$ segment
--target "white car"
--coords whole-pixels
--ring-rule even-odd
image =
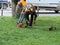
[[[56,12],[54,13],[58,13],[60,10],[60,0],[55,0],[57,1],[53,0],[26,0],[27,2],[37,7],[38,11],[40,9],[51,10]],[[44,2],[43,3],[43,1],[44,1]]]

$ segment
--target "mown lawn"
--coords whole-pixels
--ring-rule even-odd
[[[32,28],[19,28],[17,25],[17,20],[19,20],[11,17],[0,17],[0,45],[60,45],[60,17],[39,17],[38,16],[37,21],[35,25],[34,23]],[[49,31],[48,29],[51,25],[56,26],[57,29],[52,31]],[[25,23],[25,22],[24,21],[24,23]]]

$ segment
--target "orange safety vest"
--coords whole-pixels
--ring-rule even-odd
[[[23,0],[22,1],[22,6],[28,5],[27,4],[27,2]]]

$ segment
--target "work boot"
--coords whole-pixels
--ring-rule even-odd
[[[32,26],[27,26],[26,24],[25,28],[32,28]]]

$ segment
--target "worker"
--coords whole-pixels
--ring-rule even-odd
[[[22,2],[22,8],[23,6],[22,11],[20,15],[20,17],[18,22],[19,24],[18,25],[19,27],[23,27],[23,23],[22,22],[25,16],[26,22],[26,26],[24,27],[32,26],[33,19],[33,15],[35,15],[34,18],[35,16],[34,21],[35,22],[36,22],[36,18],[37,16],[35,12],[35,8],[34,10],[33,8],[34,11],[30,10],[30,7],[33,5],[29,4],[28,4],[25,2],[26,3]],[[31,16],[31,21],[29,18],[29,13]],[[32,13],[32,14],[31,15],[31,13]]]
[[[26,20],[26,26],[24,27],[32,27],[33,19],[35,24],[36,20],[37,17],[36,12],[35,13],[36,8],[32,5],[29,12],[26,12],[26,18],[27,22]],[[31,16],[32,17],[29,17],[29,13]]]
[[[24,6],[20,15],[20,17],[18,21],[18,25],[19,27],[23,27],[23,23],[22,22],[23,20],[26,16],[26,14],[29,15],[29,10],[30,12],[29,8],[32,6],[29,4]],[[27,12],[28,12],[28,13],[27,14]]]
[[[19,2],[17,3],[15,12],[16,14],[15,15],[18,19],[20,16],[20,14],[22,10],[22,5],[21,1],[17,1]]]

